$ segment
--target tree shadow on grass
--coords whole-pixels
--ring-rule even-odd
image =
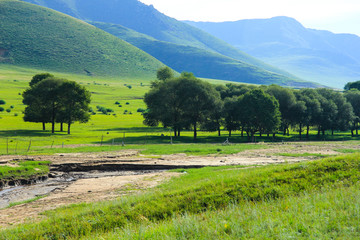
[[[50,137],[56,135],[60,135],[67,134],[64,132],[59,132],[51,133],[51,131],[33,130],[26,130],[20,129],[22,130],[4,130],[0,131],[0,136],[1,138],[12,137]]]
[[[161,133],[161,132],[165,133],[169,132],[169,129],[158,127],[133,127],[129,128],[117,128],[101,129],[94,130],[97,131],[111,132],[128,133],[152,133],[156,132]]]
[[[249,139],[246,135],[242,136],[239,134],[235,134],[230,137],[225,133],[220,136],[198,136],[196,140],[190,135],[186,136],[174,137],[170,138],[169,132],[163,131],[159,131],[157,135],[153,135],[149,136],[145,134],[147,133],[156,132],[151,128],[133,128],[134,132],[144,133],[144,134],[137,136],[128,136],[127,137],[125,133],[125,138],[121,137],[112,138],[104,140],[102,143],[107,144],[114,144],[118,145],[123,143],[128,144],[170,144],[171,142],[175,144],[185,143],[197,143],[220,144],[235,143],[233,144],[242,143],[250,143]],[[348,135],[336,135],[332,136],[330,135],[320,136],[314,135],[310,135],[308,139],[304,136],[300,139],[299,135],[294,134],[289,136],[285,136],[278,134],[274,139],[271,134],[270,136],[264,135],[261,138],[258,134],[255,138],[255,142],[259,143],[264,142],[270,143],[283,142],[304,142],[311,141],[315,142],[328,141],[340,141],[359,140],[360,137],[352,137]],[[93,143],[96,144],[101,144],[101,140]],[[143,129],[147,129],[150,131],[143,131]],[[129,131],[122,131],[128,133],[132,133]],[[129,130],[128,128],[124,128],[122,129]],[[158,128],[162,130],[164,128]]]

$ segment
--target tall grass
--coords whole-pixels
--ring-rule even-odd
[[[176,178],[169,182],[145,194],[125,198],[110,202],[77,205],[64,208],[47,213],[48,219],[38,224],[23,225],[13,229],[6,230],[0,233],[0,239],[17,239],[21,238],[34,239],[74,239],[91,236],[97,233],[101,235],[118,228],[123,228],[131,224],[146,224],[150,222],[159,223],[185,214],[205,214],[209,211],[223,211],[231,204],[241,207],[259,204],[261,212],[261,204],[266,204],[276,201],[284,201],[290,196],[296,198],[304,195],[325,192],[329,189],[339,189],[352,186],[360,180],[360,154],[335,157],[324,160],[288,165],[244,169],[233,167],[210,168],[187,170],[186,174],[180,178]],[[268,225],[269,230],[277,225]]]

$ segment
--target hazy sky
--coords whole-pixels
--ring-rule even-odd
[[[179,20],[208,21],[218,22],[221,21],[234,21],[243,19],[264,18],[268,18],[276,16],[286,16],[295,18],[302,23],[305,27],[328,30],[338,33],[353,33],[360,36],[360,0],[139,0],[147,5],[152,4],[159,11]]]

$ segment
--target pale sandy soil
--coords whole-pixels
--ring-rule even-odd
[[[160,172],[162,173],[155,173],[139,175],[110,177],[87,179],[80,179],[63,189],[57,189],[48,196],[33,202],[19,205],[9,208],[0,210],[0,227],[6,227],[25,222],[33,222],[45,217],[39,214],[45,211],[54,209],[59,207],[77,203],[90,202],[96,202],[106,200],[112,200],[128,194],[133,194],[144,189],[153,187],[164,181],[180,174],[178,173]]]
[[[127,150],[114,152],[94,153],[82,153],[60,154],[48,156],[0,156],[0,164],[9,164],[9,160],[18,159],[49,160],[55,165],[70,164],[76,164],[92,166],[111,164],[131,164],[135,165],[139,164],[152,166],[157,165],[182,166],[211,166],[234,165],[256,165],[277,164],[287,162],[295,162],[313,160],[315,157],[294,157],[280,156],[279,153],[286,153],[297,154],[310,153],[328,155],[335,155],[340,154],[333,149],[348,148],[359,149],[359,145],[349,145],[339,142],[335,143],[314,144],[304,143],[268,144],[266,149],[249,150],[237,154],[225,155],[189,156],[182,154],[178,154],[159,156],[149,156],[140,155],[137,150]],[[105,176],[99,175],[95,178],[81,179],[70,183],[65,186],[52,191],[45,197],[34,202],[20,205],[5,209],[0,209],[0,226],[5,227],[27,221],[36,221],[44,216],[39,214],[44,211],[75,203],[88,202],[92,202],[115,199],[127,194],[133,193],[144,189],[153,187],[166,180],[179,175],[178,173],[161,172],[126,176]]]

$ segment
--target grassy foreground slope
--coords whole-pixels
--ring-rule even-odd
[[[154,58],[133,46],[86,23],[55,11],[21,1],[9,0],[0,0],[0,63],[11,64],[15,65],[62,72],[68,72],[80,74],[99,75],[141,78],[139,77],[149,78],[153,76],[158,68],[164,65]]]
[[[307,237],[325,239],[340,237],[355,237],[360,235],[360,230],[358,226],[359,214],[359,201],[355,201],[356,194],[352,194],[351,190],[356,190],[360,178],[359,163],[359,153],[311,162],[279,166],[273,166],[245,169],[234,167],[222,167],[187,170],[186,174],[144,194],[122,198],[116,201],[90,204],[75,205],[45,213],[48,219],[36,224],[23,225],[18,227],[0,232],[0,239],[77,239],[81,237],[99,239],[115,239],[122,235],[127,235],[127,239],[141,238],[145,231],[147,239],[162,239],[166,238],[187,239],[207,239],[209,232],[200,230],[190,226],[177,224],[179,218],[190,218],[196,227],[201,227],[195,223],[197,219],[203,224],[201,228],[213,230],[214,236],[236,239],[240,237],[248,237],[277,239],[302,238]],[[345,202],[337,202],[335,197],[343,193],[351,197]],[[277,212],[284,212],[289,221],[283,222]],[[323,198],[324,204],[315,201]],[[310,209],[301,209],[304,204]],[[115,235],[109,235],[110,231],[115,231]],[[142,231],[141,227],[151,225]],[[212,219],[222,219],[221,223]],[[336,214],[327,214],[333,210]],[[247,218],[252,224],[246,224]],[[305,217],[309,222],[302,221]],[[240,219],[241,213],[246,213]],[[320,219],[317,215],[325,217]],[[236,225],[239,221],[240,227]],[[306,197],[312,195],[316,197]],[[253,228],[259,226],[257,230]]]
[[[139,48],[153,56],[170,67],[179,72],[187,71],[192,72],[197,76],[208,78],[213,78],[231,81],[259,84],[278,84],[283,86],[302,87],[316,87],[316,84],[299,80],[295,77],[290,77],[266,70],[251,64],[211,51],[199,47],[189,46],[156,40],[155,38],[137,32],[117,24],[94,22],[89,22],[93,25]]]

